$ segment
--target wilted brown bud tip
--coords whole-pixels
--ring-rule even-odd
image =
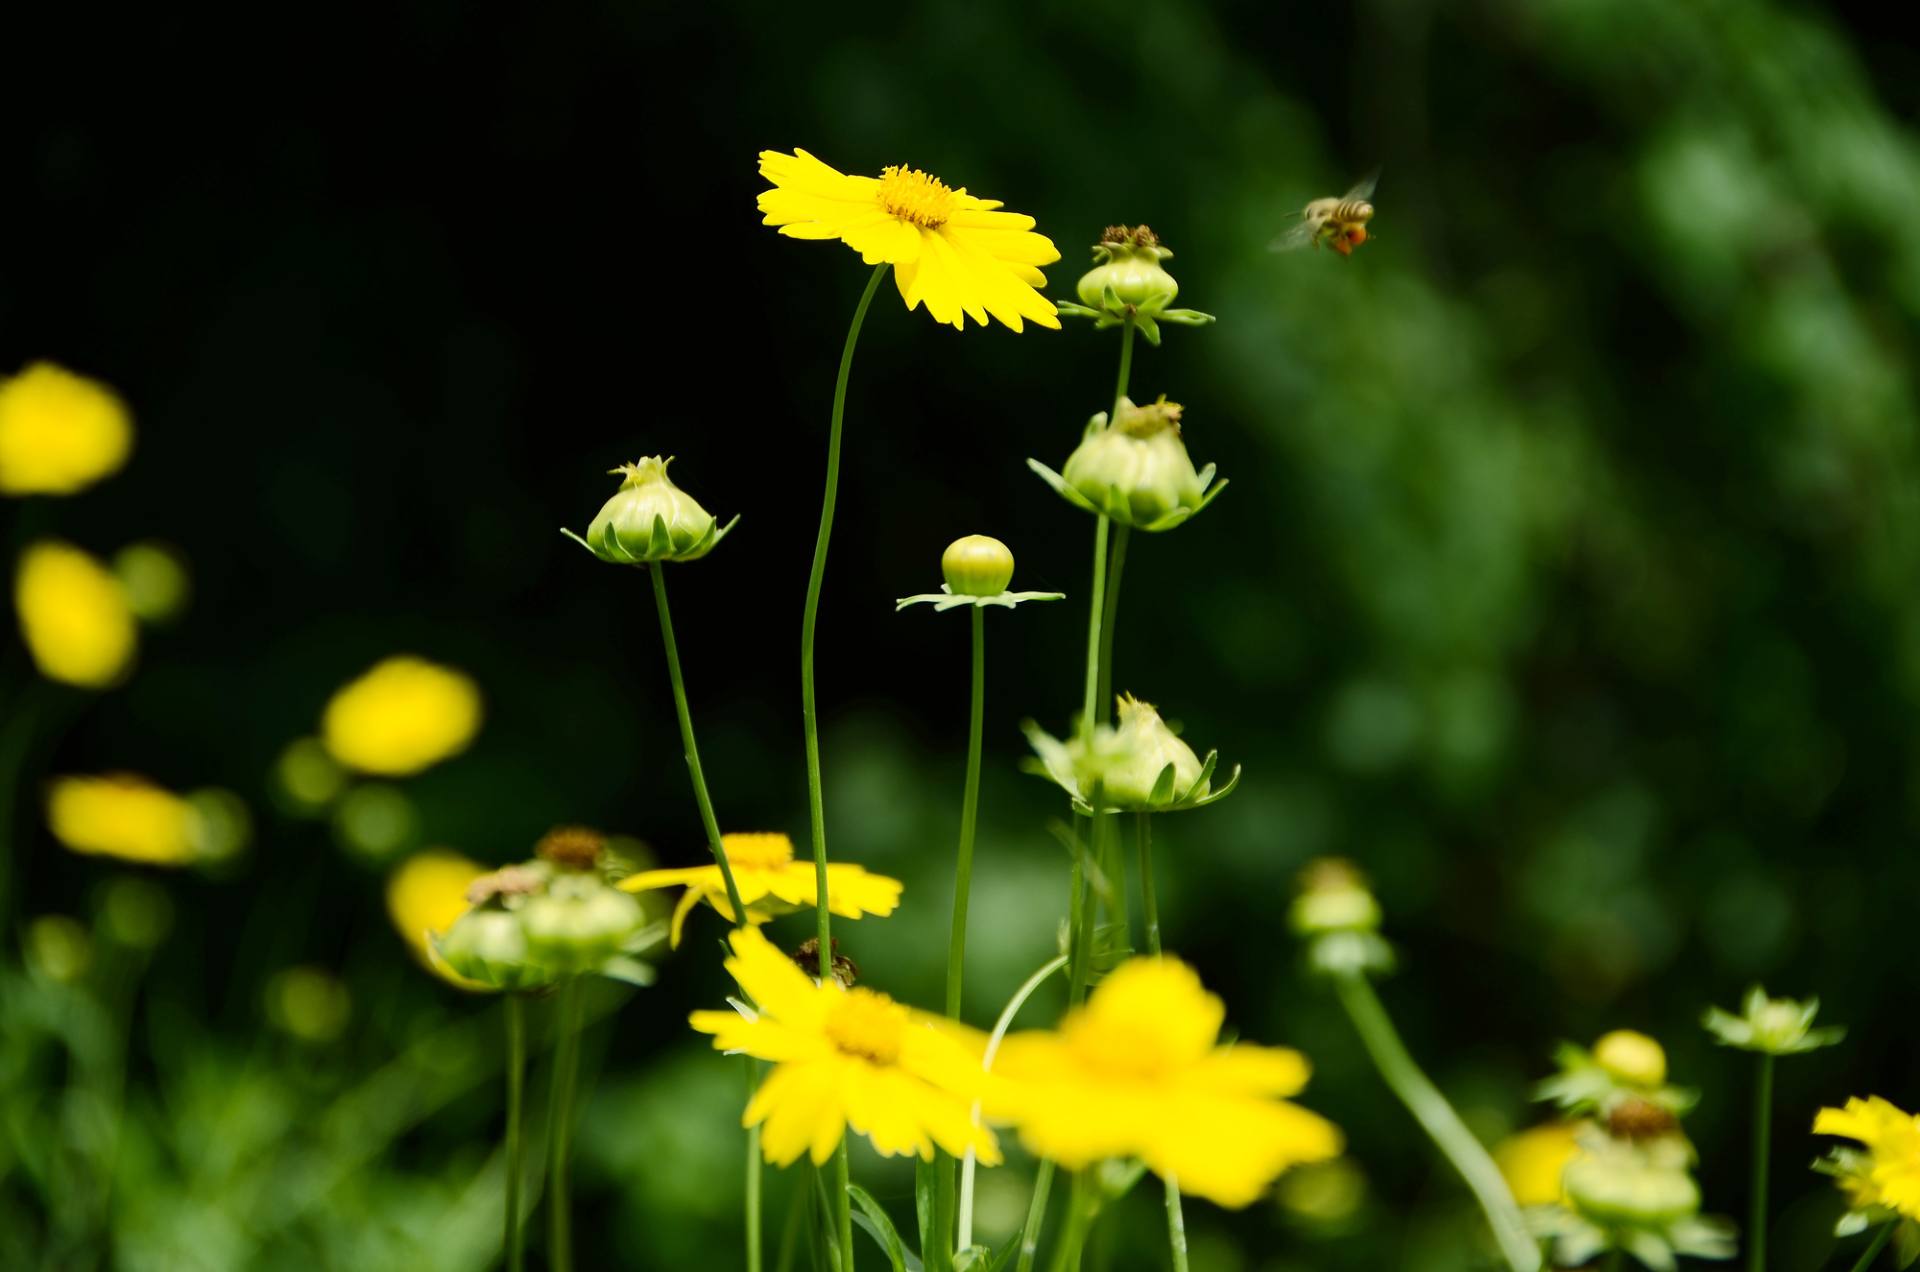
[[[833,938],[832,943],[831,970],[834,981],[843,989],[852,987],[858,979],[859,969],[854,961],[840,952],[838,938]],[[808,938],[794,952],[793,959],[800,968],[816,980],[821,980],[818,938]]]
[[[1607,1130],[1614,1138],[1635,1141],[1651,1140],[1670,1134],[1677,1130],[1678,1122],[1672,1111],[1661,1105],[1645,1099],[1630,1097],[1617,1104],[1607,1116]]]
[[[1364,874],[1348,859],[1337,857],[1322,857],[1314,860],[1301,870],[1298,879],[1300,890],[1305,893],[1338,892],[1368,889],[1368,882]]]
[[[541,859],[567,869],[590,870],[596,865],[605,843],[604,837],[598,832],[580,826],[562,826],[549,831],[536,845],[536,855]]]
[[[466,898],[470,906],[479,906],[497,897],[520,896],[531,894],[539,889],[544,880],[540,873],[519,865],[508,865],[475,880],[468,887]]]
[[[1180,423],[1184,408],[1178,402],[1169,402],[1163,394],[1154,402],[1138,406],[1122,402],[1118,423],[1119,430],[1130,436],[1144,438],[1169,430],[1177,437],[1181,435]]]

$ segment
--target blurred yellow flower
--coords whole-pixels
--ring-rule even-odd
[[[453,972],[433,947],[431,938],[442,936],[469,909],[468,888],[489,870],[458,854],[443,850],[428,850],[413,855],[390,875],[386,890],[387,910],[397,931],[421,964],[455,986],[479,990],[487,987]]]
[[[1555,1204],[1563,1199],[1562,1175],[1578,1151],[1577,1138],[1590,1124],[1577,1121],[1558,1121],[1529,1128],[1506,1138],[1493,1151],[1493,1156],[1517,1203],[1522,1207]]]
[[[1813,1133],[1856,1140],[1866,1148],[1867,1160],[1839,1181],[1857,1211],[1880,1205],[1911,1219],[1920,1220],[1920,1119],[1875,1095],[1866,1099],[1850,1098],[1843,1109],[1825,1108],[1817,1112]]]
[[[1283,1099],[1305,1088],[1309,1064],[1296,1050],[1241,1044],[1219,1045],[1225,1009],[1190,967],[1172,958],[1136,958],[1122,964],[1096,988],[1084,1006],[1070,1012],[1057,1031],[1026,1032],[1006,1038],[993,1067],[997,1083],[984,1103],[988,1116],[1013,1121],[1028,1151],[1077,1170],[1104,1159],[1135,1157],[1188,1192],[1232,1208],[1249,1204],[1289,1166],[1334,1158],[1342,1149],[1342,1134],[1331,1122]]]
[[[325,707],[321,734],[328,751],[344,766],[368,773],[395,776],[412,775],[467,748],[476,733],[481,719],[480,692],[465,674],[409,655],[387,658],[337,692]]]
[[[113,573],[87,553],[68,544],[49,540],[30,545],[20,560],[15,583],[15,602],[25,643],[40,673],[50,679],[86,688],[101,688],[113,684],[125,674],[137,649],[137,625],[123,590]]]
[[[87,855],[102,855],[144,864],[178,866],[190,863],[197,858],[198,818],[188,800],[134,775],[117,774],[94,777],[61,777],[50,783],[47,805],[48,826],[55,838],[70,850]]]
[[[796,862],[791,838],[781,833],[738,833],[722,835],[722,844],[751,923],[764,923],[777,914],[817,905],[817,869],[812,861]],[[703,899],[731,923],[734,918],[721,870],[715,865],[643,871],[624,878],[619,886],[631,893],[675,886],[687,887],[672,915],[670,943],[677,948],[687,914]],[[829,863],[827,870],[829,912],[849,919],[890,914],[896,909],[903,886],[899,880],[870,873],[857,864]]]
[[[931,1161],[935,1144],[957,1158],[970,1148],[989,1166],[1001,1161],[994,1135],[973,1123],[970,1104],[987,1080],[964,1027],[908,1009],[884,995],[864,988],[844,989],[831,978],[819,985],[753,927],[731,932],[733,955],[724,965],[754,1005],[754,1012],[700,1011],[690,1017],[694,1029],[714,1035],[715,1049],[741,1052],[776,1063],[744,1110],[742,1126],[764,1125],[762,1144],[766,1160],[784,1166],[808,1152],[817,1165],[831,1157],[848,1127],[867,1137],[882,1156],[912,1154]]]
[[[1017,333],[1027,318],[1047,328],[1059,328],[1055,306],[1035,290],[1047,282],[1039,268],[1061,258],[1052,241],[1033,231],[1033,217],[998,210],[1001,202],[977,198],[922,171],[899,166],[885,168],[879,178],[845,175],[801,149],[791,154],[763,150],[758,158],[760,175],[774,184],[757,198],[766,225],[777,226],[783,235],[805,239],[839,239],[861,254],[867,265],[892,264],[898,290],[910,311],[923,303],[936,321],[964,329],[966,317],[985,327],[989,315]]]
[[[132,430],[128,412],[119,398],[107,387],[47,363],[35,363],[0,384],[0,495],[73,494],[122,467],[132,447]]]

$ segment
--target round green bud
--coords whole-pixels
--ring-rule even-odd
[[[164,888],[146,879],[124,876],[111,880],[103,889],[100,901],[101,930],[114,942],[133,949],[152,950],[162,943],[172,928],[174,917],[173,903]]]
[[[1135,309],[1157,310],[1171,303],[1178,293],[1178,283],[1161,263],[1172,256],[1147,226],[1134,227],[1110,227],[1093,250],[1095,266],[1080,278],[1076,290],[1081,303],[1093,309],[1104,309],[1107,289],[1111,289],[1119,304]]]
[[[559,971],[573,973],[592,971],[618,953],[644,922],[644,913],[634,897],[603,882],[595,875],[582,873],[556,875],[545,893],[528,898],[519,913],[531,958]]]
[[[304,737],[293,742],[282,752],[274,767],[275,791],[283,807],[297,815],[310,816],[320,813],[337,798],[346,787],[349,777],[318,738]]]
[[[435,946],[439,954],[454,971],[468,979],[493,988],[512,991],[536,987],[554,979],[546,969],[532,961],[528,939],[519,915],[493,905],[472,909],[457,919]]]
[[[1379,905],[1358,869],[1348,862],[1337,858],[1322,858],[1309,863],[1300,876],[1301,889],[1293,904],[1290,917],[1293,930],[1302,935],[1319,935],[1336,932],[1372,932],[1378,929],[1382,917]]]
[[[1154,807],[1154,790],[1163,771],[1172,764],[1174,773],[1172,786],[1162,802],[1205,796],[1210,783],[1194,788],[1204,767],[1196,753],[1167,726],[1153,706],[1122,694],[1118,700],[1113,751],[1100,776],[1104,792],[1103,803],[1124,809],[1145,810]]]
[[[604,505],[588,527],[585,544],[604,560],[627,565],[669,560],[688,560],[704,554],[719,538],[715,518],[667,477],[671,457],[650,457],[610,470],[625,477],[620,488]]]
[[[27,926],[24,948],[27,965],[37,975],[62,984],[72,983],[84,975],[92,960],[92,943],[87,929],[73,918],[63,915],[44,915],[35,918]]]
[[[1182,441],[1179,426],[1181,406],[1163,401],[1139,408],[1123,397],[1118,420],[1090,430],[1064,465],[1061,476],[1096,508],[1130,525],[1147,526],[1178,508],[1199,508],[1205,487]]]
[[[269,1020],[277,1027],[300,1041],[318,1044],[334,1041],[343,1033],[351,1017],[351,996],[346,986],[326,969],[315,966],[295,966],[276,974],[266,988],[266,1007]]]
[[[1580,1214],[1601,1224],[1660,1227],[1697,1213],[1701,1200],[1698,1186],[1683,1167],[1670,1162],[1653,1160],[1649,1154],[1629,1149],[1577,1155],[1564,1169],[1562,1183],[1569,1200]]]
[[[183,613],[189,601],[191,585],[184,557],[170,546],[153,542],[140,542],[125,547],[113,557],[113,568],[134,614],[148,623],[167,623]]]
[[[1592,1053],[1595,1063],[1620,1082],[1639,1087],[1658,1087],[1666,1081],[1667,1062],[1664,1050],[1658,1042],[1644,1034],[1627,1029],[1608,1033],[1596,1043]]]
[[[996,596],[1008,589],[1014,569],[1014,558],[1009,548],[1001,541],[985,535],[970,535],[956,540],[947,547],[942,557],[943,577],[952,594],[966,596]]]

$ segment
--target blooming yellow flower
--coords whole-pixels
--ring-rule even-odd
[[[466,749],[477,731],[481,716],[480,694],[474,682],[462,673],[409,655],[387,658],[337,692],[326,706],[322,722],[322,738],[329,752],[343,765],[368,773],[395,776],[411,775]]]
[[[714,1048],[776,1062],[744,1110],[742,1126],[764,1125],[762,1145],[767,1160],[783,1167],[809,1152],[815,1164],[824,1163],[839,1145],[847,1127],[867,1137],[882,1156],[912,1154],[931,1161],[935,1144],[957,1158],[970,1148],[989,1166],[1001,1161],[994,1135],[972,1122],[971,1103],[987,1080],[969,1031],[956,1024],[906,1008],[885,995],[863,988],[844,989],[831,978],[819,985],[753,927],[730,933],[733,955],[724,965],[754,1005],[754,1012],[698,1011],[689,1018],[694,1029],[714,1035]]]
[[[1865,1147],[1869,1159],[1860,1172],[1841,1178],[1856,1210],[1881,1205],[1911,1219],[1920,1220],[1920,1119],[1877,1096],[1865,1099],[1850,1098],[1843,1109],[1823,1108],[1816,1114],[1814,1133],[1856,1140]]]
[[[133,435],[128,413],[120,399],[104,386],[47,363],[35,363],[0,384],[0,495],[73,494],[121,468],[130,452]]]
[[[24,640],[38,671],[49,679],[86,688],[103,688],[118,681],[128,669],[137,648],[137,625],[122,587],[110,570],[84,551],[63,542],[44,541],[30,546],[21,558],[15,582],[15,601]]]
[[[102,855],[144,864],[178,866],[191,863],[198,855],[198,816],[186,799],[133,775],[118,774],[94,777],[61,777],[50,783],[47,805],[48,826],[55,838],[72,851],[88,855]]]
[[[1558,1204],[1564,1197],[1562,1177],[1567,1166],[1578,1153],[1578,1138],[1591,1124],[1575,1121],[1559,1121],[1536,1126],[1510,1136],[1494,1148],[1493,1156],[1517,1203],[1522,1207]]]
[[[886,167],[878,178],[845,175],[801,149],[789,154],[761,151],[759,172],[775,186],[757,198],[765,221],[786,236],[805,239],[839,239],[861,254],[867,265],[892,264],[898,290],[910,311],[923,303],[936,321],[964,329],[966,316],[985,327],[989,314],[1017,333],[1026,318],[1049,328],[1059,328],[1055,306],[1035,290],[1047,282],[1039,268],[1061,258],[1052,241],[1033,231],[1034,218],[999,210],[1001,202],[976,198],[921,171],[900,166]]]
[[[469,989],[485,989],[484,985],[454,973],[433,947],[432,938],[442,936],[469,909],[468,888],[489,871],[461,855],[443,850],[426,850],[411,857],[393,872],[386,887],[387,909],[395,928],[422,965],[452,984]]]
[[[1084,1006],[1070,1012],[1058,1030],[1017,1034],[1005,1039],[992,1071],[1006,1082],[989,1091],[986,1112],[1013,1121],[1027,1149],[1075,1170],[1108,1158],[1135,1157],[1185,1190],[1231,1208],[1249,1204],[1290,1165],[1333,1158],[1342,1150],[1342,1134],[1332,1123],[1283,1099],[1302,1090],[1310,1074],[1307,1060],[1297,1051],[1244,1044],[1218,1045],[1225,1010],[1190,967],[1172,958],[1135,958],[1121,965],[1097,987]]]
[[[764,923],[777,914],[817,905],[817,871],[813,861],[795,862],[792,839],[781,833],[737,833],[722,835],[722,843],[750,923]],[[619,886],[632,892],[677,886],[687,887],[673,913],[670,928],[670,945],[678,947],[686,915],[703,899],[731,923],[734,918],[718,864],[693,867],[642,871],[623,879]],[[857,864],[830,863],[827,867],[829,912],[853,920],[868,914],[885,917],[896,908],[904,885],[897,879],[870,873]]]

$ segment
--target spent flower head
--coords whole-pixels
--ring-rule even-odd
[[[1055,782],[1073,798],[1077,811],[1092,812],[1096,792],[1102,810],[1161,813],[1204,807],[1228,796],[1237,785],[1241,771],[1237,765],[1225,784],[1215,787],[1211,781],[1217,765],[1217,752],[1210,751],[1203,760],[1162,719],[1153,706],[1122,693],[1117,700],[1115,724],[1077,732],[1064,743],[1048,734],[1031,720],[1021,726],[1036,755],[1024,767]]]
[[[1391,971],[1395,960],[1391,945],[1378,932],[1383,915],[1365,876],[1353,862],[1337,857],[1322,857],[1309,862],[1298,876],[1298,889],[1290,910],[1290,927],[1307,941],[1307,966],[1320,974],[1383,973]]]
[[[624,479],[620,487],[593,518],[584,537],[563,528],[561,532],[609,563],[643,566],[662,561],[692,561],[704,556],[728,534],[739,519],[738,514],[725,526],[673,482],[667,471],[673,457],[653,456],[608,470]]]
[[[1561,1178],[1565,1201],[1530,1209],[1527,1214],[1536,1234],[1551,1240],[1554,1266],[1582,1266],[1608,1251],[1623,1251],[1649,1268],[1672,1272],[1679,1257],[1725,1261],[1736,1254],[1735,1227],[1723,1218],[1700,1215],[1701,1192],[1692,1175],[1692,1147],[1677,1133],[1645,1141],[1621,1139],[1593,1126],[1578,1135],[1576,1152],[1566,1163]]]
[[[1163,397],[1142,407],[1122,396],[1116,418],[1111,423],[1105,411],[1090,418],[1080,443],[1059,473],[1030,458],[1028,466],[1071,504],[1133,528],[1158,532],[1176,527],[1206,507],[1229,484],[1224,480],[1214,483],[1215,465],[1196,470],[1182,438],[1183,407]]]
[[[937,613],[960,606],[1011,608],[1023,602],[1062,599],[1064,594],[1052,592],[1014,592],[1007,590],[1014,570],[1014,558],[1009,548],[1000,540],[984,535],[968,535],[952,542],[942,555],[943,585],[940,593],[911,595],[896,602],[896,612],[915,604],[932,603]]]
[[[1080,303],[1062,302],[1059,307],[1062,314],[1093,319],[1098,330],[1133,322],[1152,345],[1160,343],[1159,321],[1188,325],[1204,325],[1215,321],[1214,316],[1189,309],[1169,308],[1179,292],[1178,283],[1163,263],[1174,255],[1148,226],[1109,226],[1092,249],[1094,267],[1081,277],[1076,288]]]
[[[1812,1027],[1819,1005],[1817,997],[1803,1001],[1770,998],[1761,986],[1749,988],[1738,1016],[1716,1008],[1708,1008],[1701,1023],[1723,1045],[1768,1055],[1779,1056],[1804,1053],[1839,1043],[1846,1032],[1842,1026]]]
[[[1656,1040],[1633,1030],[1616,1030],[1601,1037],[1590,1050],[1565,1042],[1554,1053],[1559,1072],[1537,1085],[1536,1098],[1553,1102],[1570,1113],[1606,1118],[1625,1101],[1647,1101],[1677,1116],[1693,1106],[1698,1096],[1696,1092],[1667,1084],[1667,1062],[1664,1050]]]

